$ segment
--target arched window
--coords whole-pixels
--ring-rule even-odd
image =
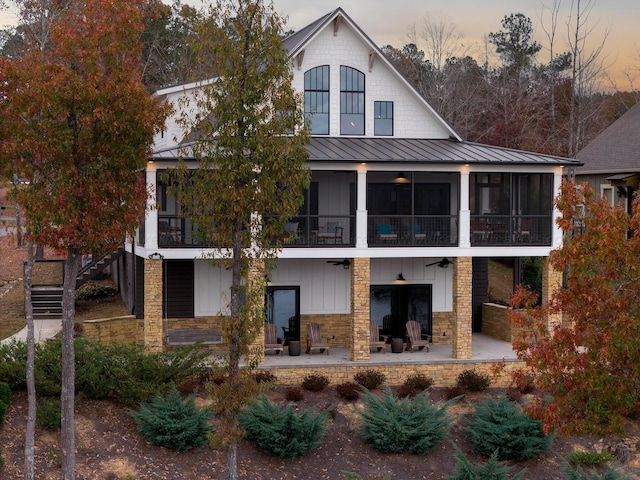
[[[311,134],[329,134],[329,66],[327,65],[313,68],[304,73],[304,85],[305,103],[304,107],[305,119],[309,122],[309,126]]]
[[[365,117],[364,113],[365,109],[365,75],[361,72],[350,67],[340,66],[340,97],[341,119],[341,135],[364,135],[365,127]]]

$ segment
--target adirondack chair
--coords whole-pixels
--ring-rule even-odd
[[[421,334],[421,328],[420,324],[416,321],[406,321],[406,327],[408,340],[406,348],[407,351],[413,352],[413,348],[416,347],[421,351],[426,347],[426,351],[429,352],[429,342],[431,338],[429,335],[425,335]]]
[[[307,348],[306,353],[311,354],[314,349],[318,350],[322,353],[326,352],[328,356],[329,350],[328,339],[324,339],[322,336],[321,325],[317,323],[308,323],[307,326]]]
[[[379,327],[378,323],[374,322],[370,322],[370,349],[376,348],[378,352],[382,351],[386,354],[386,342],[387,336],[379,335]]]
[[[277,328],[275,324],[269,323],[265,323],[264,331],[265,343],[265,353],[269,351],[275,351],[276,355],[279,354],[281,355],[284,348],[284,340],[277,338]]]

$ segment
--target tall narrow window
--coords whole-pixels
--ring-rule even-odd
[[[393,135],[393,102],[385,101],[376,101],[374,104],[374,135],[379,136],[389,136]]]
[[[329,134],[329,66],[325,65],[308,70],[304,75],[305,103],[304,107],[305,119],[309,122],[309,126],[311,134],[316,134],[325,135]]]
[[[361,72],[350,67],[340,66],[340,85],[341,131],[341,135],[364,135],[365,87],[365,75]]]

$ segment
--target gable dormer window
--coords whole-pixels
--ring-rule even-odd
[[[364,135],[365,125],[365,75],[361,72],[348,66],[340,66],[340,83],[341,135]]]
[[[304,107],[305,119],[308,123],[311,134],[325,135],[329,134],[329,65],[312,68],[304,73],[304,94],[305,102]]]

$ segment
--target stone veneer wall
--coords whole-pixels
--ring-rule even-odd
[[[353,258],[351,269],[351,330],[353,336],[350,343],[350,360],[357,362],[368,362],[370,358],[370,258]]]
[[[432,339],[433,343],[442,344],[451,344],[452,342],[454,326],[454,316],[453,312],[433,312],[432,317]]]
[[[453,332],[452,347],[453,357],[457,359],[463,359],[470,358],[472,354],[472,257],[459,257],[454,260],[453,285],[453,305],[455,320]]]
[[[162,294],[163,284],[162,280],[163,264],[163,259],[144,259],[144,277],[145,281],[144,290],[145,299],[144,304],[144,311],[143,332],[142,336],[144,345],[148,350],[157,352],[162,350],[164,341],[162,314]]]
[[[462,371],[469,369],[474,369],[479,373],[489,375],[494,381],[491,386],[506,387],[511,381],[511,372],[523,367],[523,363],[516,360],[512,361],[492,361],[484,362],[464,361],[422,364],[397,364],[393,365],[387,364],[376,364],[372,362],[362,365],[345,364],[341,365],[315,365],[311,367],[258,367],[261,369],[268,370],[276,376],[276,383],[286,385],[299,385],[306,376],[312,374],[322,374],[329,378],[332,386],[352,380],[355,374],[365,370],[372,369],[385,373],[388,385],[401,385],[409,375],[420,373],[432,378],[436,387],[453,386],[456,382],[457,378]],[[494,371],[499,368],[501,372],[498,377],[494,377]]]
[[[350,315],[346,314],[307,314],[300,317],[300,339],[302,350],[305,351],[307,342],[307,325],[310,323],[320,323],[323,336],[330,338],[329,343],[329,347],[349,348],[351,339]]]
[[[143,340],[142,336],[143,328],[143,320],[136,319],[135,315],[91,320],[86,320],[82,323],[83,327],[83,336],[89,339],[103,344],[118,343],[126,343],[130,342],[141,343]]]
[[[542,305],[547,305],[552,297],[554,292],[562,285],[562,272],[555,270],[551,264],[548,257],[543,257],[542,280]],[[563,315],[560,313],[550,313],[547,322],[547,329],[551,332],[557,327],[562,325],[563,321]]]
[[[484,303],[482,306],[482,333],[507,342],[512,342],[512,326],[507,314],[508,308],[506,306],[493,303]]]

